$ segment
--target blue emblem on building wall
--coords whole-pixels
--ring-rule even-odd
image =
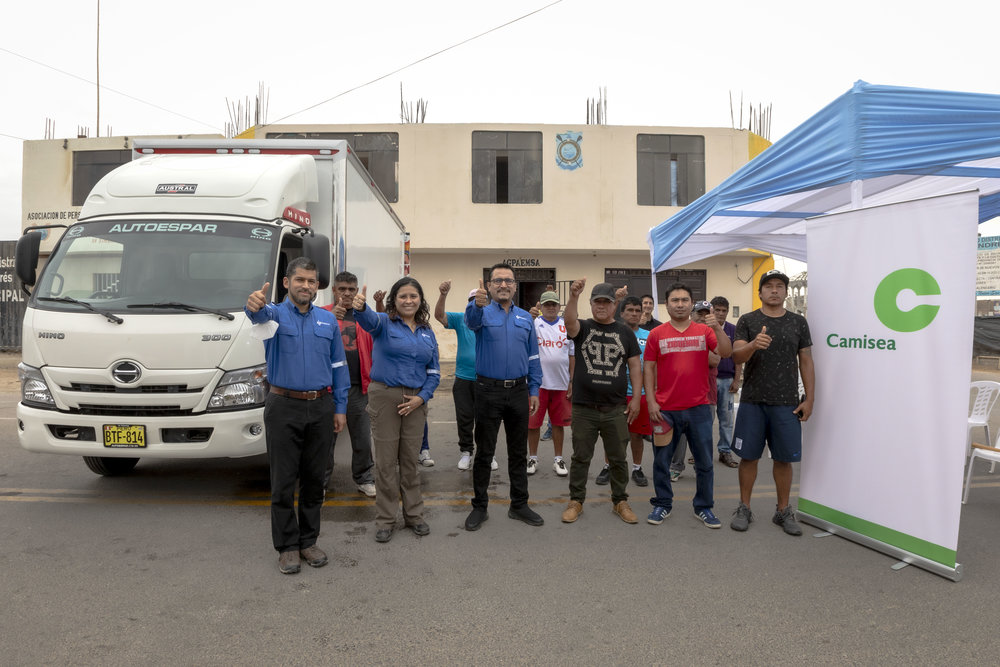
[[[569,131],[556,135],[556,161],[559,167],[568,170],[573,170],[582,166],[582,150],[581,146],[582,138],[582,133]]]

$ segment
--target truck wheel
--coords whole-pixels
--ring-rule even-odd
[[[97,474],[105,476],[115,476],[127,474],[133,470],[139,460],[138,458],[91,457],[83,457],[85,463],[90,470]]]

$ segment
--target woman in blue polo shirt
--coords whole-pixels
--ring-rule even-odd
[[[374,342],[368,396],[376,464],[376,542],[389,542],[396,524],[397,507],[402,499],[404,524],[419,536],[427,535],[430,530],[424,519],[418,460],[429,401],[440,381],[438,350],[436,339],[429,323],[429,307],[419,283],[411,277],[404,277],[393,285],[386,300],[386,313],[376,313],[365,305],[366,288],[355,297],[354,308],[356,322],[372,336]]]

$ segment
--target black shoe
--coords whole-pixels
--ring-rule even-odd
[[[526,505],[516,508],[510,508],[508,512],[508,517],[514,519],[519,520],[531,526],[539,526],[543,525],[544,521],[541,516],[532,510]]]
[[[393,528],[382,528],[377,530],[375,537],[376,542],[383,543],[389,542],[391,540],[393,533]]]
[[[640,487],[644,487],[648,486],[648,480],[641,469],[642,468],[634,468],[631,474],[631,478],[636,485]]]
[[[597,485],[609,485],[610,469],[608,466],[605,466],[597,476],[595,481]]]
[[[417,536],[425,536],[429,534],[430,530],[429,525],[423,522],[422,522],[406,526]]]
[[[482,526],[480,525],[489,519],[486,509],[473,509],[465,520],[465,529],[468,531],[473,531],[477,530]]]

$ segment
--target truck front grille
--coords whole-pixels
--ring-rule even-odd
[[[201,388],[190,388],[186,385],[182,384],[166,385],[147,385],[130,388],[119,387],[114,385],[101,384],[79,383],[73,382],[67,390],[70,391],[96,393],[139,394],[195,393],[201,391]]]
[[[125,406],[117,405],[111,406],[87,404],[80,404],[79,408],[69,411],[74,414],[116,417],[162,417],[185,416],[194,414],[192,409],[183,409],[178,406]]]

